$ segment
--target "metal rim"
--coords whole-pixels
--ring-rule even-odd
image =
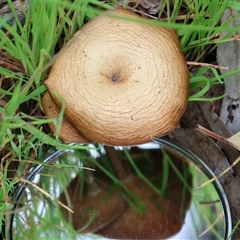
[[[205,174],[208,178],[212,178],[216,176],[214,174],[212,171],[202,160],[189,150],[164,137],[160,138],[158,137],[154,137],[154,142],[165,145],[172,148],[176,150],[185,156],[201,169],[201,171],[205,173]],[[230,237],[232,230],[232,222],[230,208],[227,197],[221,184],[217,178],[212,184],[213,184],[216,190],[221,201],[224,213],[226,223],[226,227],[225,238],[223,239],[227,239]]]

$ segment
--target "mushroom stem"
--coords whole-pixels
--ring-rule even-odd
[[[117,153],[117,152],[114,147],[110,146],[105,146],[105,150],[108,158],[112,165],[116,173],[117,174],[119,179],[122,180],[128,177],[129,175],[129,174],[122,161]]]

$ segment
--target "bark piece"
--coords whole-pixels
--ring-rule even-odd
[[[239,78],[240,80],[240,74],[235,74],[237,75],[231,76],[226,78],[225,87],[225,92],[226,96],[223,101],[221,110],[220,117],[223,122],[233,134],[237,132],[240,131],[240,123],[239,125],[240,117],[240,83]],[[229,68],[229,71],[234,70],[240,68],[240,42],[236,39],[232,39],[234,40],[220,44],[217,50],[217,60],[219,65],[224,66]],[[240,12],[229,8],[225,10],[220,23],[224,24],[228,20],[236,16]],[[240,18],[238,18],[228,27],[235,27],[240,25]],[[221,33],[220,36],[223,37],[230,33],[226,31]],[[221,69],[222,73],[228,72],[226,70]],[[234,34],[239,34],[239,31]]]

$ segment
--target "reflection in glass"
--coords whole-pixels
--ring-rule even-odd
[[[12,233],[13,239],[53,238],[62,239],[78,239],[100,237],[120,239],[178,239],[182,238],[201,239],[224,239],[230,232],[229,213],[226,200],[220,194],[219,189],[216,190],[216,185],[210,184],[198,190],[199,185],[208,180],[206,168],[203,173],[198,166],[200,161],[190,153],[181,148],[179,149],[160,139],[156,139],[156,143],[125,148],[119,147],[107,147],[91,145],[91,150],[82,150],[60,151],[47,158],[48,163],[41,167],[39,173],[32,176],[30,180],[38,186],[27,184],[18,195],[18,203],[16,212],[12,217]],[[55,199],[50,199],[45,193],[49,194]],[[201,164],[200,168],[207,167]]]

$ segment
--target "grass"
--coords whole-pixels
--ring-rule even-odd
[[[69,148],[62,141],[45,130],[45,125],[51,121],[58,129],[63,118],[63,109],[57,119],[46,119],[42,112],[41,98],[46,89],[44,82],[51,66],[54,62],[54,56],[59,50],[74,34],[84,23],[97,15],[102,11],[114,8],[116,1],[109,0],[104,3],[98,0],[72,1],[59,0],[51,1],[29,1],[29,7],[24,12],[26,24],[22,24],[18,18],[12,0],[7,0],[15,19],[15,23],[11,26],[5,18],[0,19],[0,49],[8,58],[18,62],[18,70],[13,70],[7,63],[0,64],[0,151],[1,155],[0,176],[1,187],[0,192],[0,209],[2,213],[12,209],[10,198],[12,189],[21,179],[31,164],[35,164],[42,159],[47,149],[52,146],[56,149],[64,149]],[[240,4],[236,1],[204,0],[194,1],[190,0],[180,1],[174,1],[174,6],[170,6],[168,1],[164,0],[159,15],[165,21],[158,21],[144,18],[143,23],[173,28],[177,30],[183,50],[189,61],[196,62],[204,62],[206,55],[215,50],[219,43],[233,41],[233,37],[238,28],[229,28],[230,25],[240,14],[233,18],[229,18],[224,24],[219,25],[220,18],[227,7],[240,8]],[[221,74],[215,68],[200,64],[200,70],[195,74],[191,74],[190,85],[190,90],[198,90],[195,94],[189,97],[189,101],[212,101],[215,99],[207,99],[203,96],[213,84],[224,84],[225,78],[240,73],[240,68]],[[208,71],[212,71],[214,77],[208,78],[203,75]],[[218,34],[225,30],[229,32],[224,38]],[[87,149],[89,146],[71,146],[71,148]],[[130,5],[129,1],[124,0],[124,6]],[[4,215],[0,214],[0,224]]]

